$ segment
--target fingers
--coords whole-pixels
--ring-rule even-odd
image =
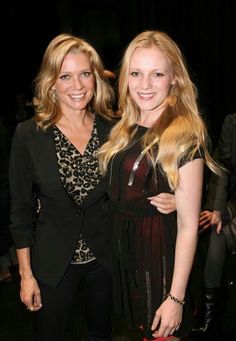
[[[21,281],[21,289],[20,294],[21,300],[25,305],[27,309],[31,312],[39,310],[42,306],[42,302],[41,297],[40,290],[37,283],[35,279],[31,278],[31,279]]]
[[[208,211],[202,211],[200,214],[199,220],[199,224],[200,226],[204,226],[206,224],[210,224],[212,217],[212,212]]]
[[[221,221],[217,224],[216,229],[217,234],[221,234],[220,233],[222,229],[222,222]]]
[[[164,325],[162,329],[161,326],[159,329],[154,331],[152,335],[153,335],[154,339],[155,338],[167,337],[170,336],[174,334],[174,332],[178,330],[180,326],[180,324],[177,325],[173,327],[164,327]]]
[[[199,222],[199,234],[200,234],[210,228],[211,228],[212,224],[212,219],[213,213],[210,211],[203,211],[200,213]]]
[[[180,325],[180,323],[176,324],[177,325],[170,326],[164,325],[161,321],[161,317],[160,315],[156,313],[151,329],[153,332],[153,334],[152,334],[154,338],[166,337],[170,335],[173,335],[174,332],[179,329]]]
[[[199,228],[198,233],[199,234],[201,234],[206,231],[210,228],[211,228],[211,225],[207,225],[203,227],[201,227]]]
[[[41,307],[33,305],[30,305],[26,306],[27,310],[31,312],[34,312],[39,310],[40,308],[41,310]]]
[[[26,305],[27,310],[30,312],[34,312],[39,310],[39,308],[40,310],[42,306],[34,305],[36,304],[28,304],[30,305]]]
[[[164,214],[168,214],[175,211],[176,210],[175,197],[173,194],[167,193],[161,193],[157,195],[152,197],[147,198],[150,200],[150,204],[151,204],[156,207],[158,211]]]
[[[170,300],[165,300],[161,305],[156,311],[151,328],[153,337],[159,339],[157,338],[167,337],[171,335],[173,335],[174,332],[179,329],[181,323],[182,317],[182,307],[176,303],[174,303]]]
[[[157,329],[158,326],[160,321],[160,317],[159,314],[156,313],[152,324],[151,329],[153,332],[156,328]]]
[[[156,206],[157,210],[161,213],[166,214],[172,213],[174,211],[170,208],[166,208],[168,207],[162,208],[159,204],[158,206],[154,205],[152,206]]]
[[[42,295],[38,294],[36,295],[35,295],[33,299],[33,303],[29,303],[25,304],[28,311],[33,312],[37,311],[42,308],[41,297],[41,296]]]

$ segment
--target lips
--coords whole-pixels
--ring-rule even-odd
[[[73,100],[78,101],[84,98],[86,94],[87,93],[82,93],[84,94],[73,95],[69,95],[69,97]]]
[[[153,99],[155,95],[155,93],[137,93],[139,98],[146,101]]]

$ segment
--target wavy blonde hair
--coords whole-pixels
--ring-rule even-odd
[[[89,56],[91,66],[95,79],[95,92],[93,97],[89,104],[90,110],[108,118],[113,116],[112,107],[114,96],[113,90],[106,80],[104,72],[104,67],[98,54],[92,46],[87,42],[85,40],[70,34],[60,34],[53,39],[49,44],[44,54],[41,66],[39,72],[34,81],[35,95],[33,102],[36,114],[34,118],[41,129],[45,130],[50,126],[56,123],[62,115],[56,102],[55,104],[52,97],[52,88],[59,75],[63,61],[66,55],[71,52],[76,53],[82,52]]]
[[[121,119],[113,128],[110,134],[109,139],[101,148],[99,154],[100,166],[103,173],[105,173],[109,162],[114,155],[127,147],[135,134],[140,116],[140,112],[138,107],[130,95],[128,87],[130,61],[134,52],[138,48],[144,48],[157,47],[164,55],[170,63],[176,83],[170,88],[169,95],[166,100],[166,106],[162,114],[156,122],[145,134],[142,140],[144,150],[155,168],[157,163],[161,164],[162,169],[166,175],[171,189],[173,190],[179,185],[179,174],[178,170],[181,160],[188,159],[192,159],[198,150],[207,165],[212,171],[218,174],[220,173],[219,167],[211,157],[208,151],[207,146],[209,142],[205,125],[199,114],[196,98],[196,89],[189,76],[183,56],[179,48],[176,44],[166,33],[158,31],[145,31],[134,38],[128,46],[124,55],[121,66],[118,85],[119,95],[118,107],[121,114]]]

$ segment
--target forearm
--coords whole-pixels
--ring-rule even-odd
[[[179,299],[183,299],[185,297],[185,293],[195,253],[197,241],[199,219],[201,203],[201,199],[203,176],[203,164],[201,160],[197,159],[183,166],[180,170],[180,186],[175,190],[177,214],[177,236],[175,250],[175,257],[174,270],[171,288],[171,294],[175,296]]]
[[[196,248],[197,242],[197,232],[195,228],[193,231],[187,230],[182,230],[178,232],[176,243],[175,257],[174,270],[171,288],[170,290],[171,294],[181,300],[185,298],[185,294],[188,281],[192,266]]]
[[[20,249],[17,249],[17,254],[19,266],[19,273],[22,279],[24,279],[31,278],[33,275],[31,267],[30,250],[30,248],[24,248]]]

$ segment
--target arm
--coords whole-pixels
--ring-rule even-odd
[[[9,176],[11,199],[11,210],[10,214],[11,222],[10,226],[12,235],[16,246],[19,266],[19,271],[21,278],[21,285],[20,294],[22,302],[28,307],[34,306],[34,310],[38,310],[41,306],[41,300],[38,286],[31,269],[30,248],[35,243],[34,234],[35,225],[37,217],[37,195],[34,189],[33,176],[30,154],[27,147],[27,140],[25,137],[25,132],[18,128],[17,129],[13,139],[10,159]]]
[[[40,309],[42,306],[40,291],[36,280],[33,275],[31,267],[30,252],[30,248],[25,248],[21,249],[17,249],[17,254],[19,265],[19,273],[21,277],[20,287],[20,295],[21,301],[25,304],[27,308],[32,308],[31,311],[35,311]]]
[[[203,176],[203,163],[201,159],[196,159],[179,168],[180,184],[175,193],[177,213],[177,234],[175,256],[174,270],[170,292],[175,297],[182,301],[185,297],[185,293],[196,249],[198,229],[198,225],[201,203]],[[153,334],[154,337],[158,337],[171,335],[180,325],[182,318],[182,305],[177,303],[168,296],[166,299],[157,310],[153,321],[152,330],[155,330],[160,322],[160,327]]]
[[[235,114],[233,115],[227,115],[224,121],[222,126],[221,133],[218,145],[215,152],[215,157],[227,170],[223,171],[223,173],[220,177],[212,173],[209,183],[206,205],[204,206],[208,209],[201,212],[199,223],[199,233],[200,233],[212,227],[216,228],[216,232],[219,234],[222,229],[222,213],[226,211],[227,202],[229,195],[228,191],[229,187],[229,182],[231,174],[232,167],[233,139],[234,124]],[[213,211],[209,211],[209,209]]]
[[[216,210],[212,211],[205,210],[200,213],[199,224],[199,234],[200,234],[205,231],[212,227],[213,224],[214,226],[215,224],[217,233],[219,234],[222,228],[221,213],[221,212]],[[152,197],[147,198],[150,200],[150,204],[151,204],[156,207],[158,211],[164,214],[168,214],[174,212],[176,209],[175,195],[170,193],[161,193],[157,195]]]
[[[227,169],[220,177],[212,173],[209,183],[206,205],[204,206],[208,209],[224,212],[228,198],[228,194],[229,180],[231,175],[232,167],[231,163],[233,150],[232,149],[233,138],[234,128],[235,127],[233,115],[228,115],[225,119],[222,126],[219,142],[215,152],[215,159],[223,165]]]

